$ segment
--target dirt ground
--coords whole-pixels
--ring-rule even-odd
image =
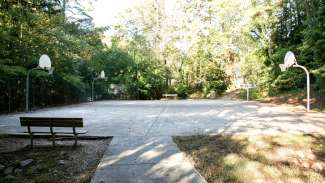
[[[48,139],[38,138],[34,140],[35,144],[33,149],[29,148],[30,140],[27,138],[1,137],[0,140],[0,163],[2,167],[0,171],[0,183],[72,183],[76,182],[81,183],[89,183],[103,154],[111,140],[111,138],[96,140],[78,140],[78,146],[73,148],[73,140],[64,140],[56,141],[57,146],[54,149]],[[26,166],[22,166],[23,160],[32,161],[31,163]]]
[[[306,106],[306,98],[304,90],[300,90],[302,91],[291,92],[279,94],[279,96],[262,97],[262,98],[256,97],[254,91],[251,91],[250,96],[250,100],[253,101],[255,100],[264,103],[269,103],[279,105],[284,104],[288,104],[294,106]],[[310,101],[311,109],[317,111],[325,111],[325,97],[320,95],[319,94],[312,91]],[[237,90],[230,91],[225,93],[221,98],[224,99],[239,99],[246,100],[246,91],[237,89]]]

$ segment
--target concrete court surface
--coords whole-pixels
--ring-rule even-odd
[[[103,101],[91,103],[86,103],[68,106],[48,108],[27,113],[20,113],[0,116],[0,133],[18,133],[25,130],[19,126],[19,116],[41,116],[64,117],[82,117],[84,120],[84,129],[90,131],[88,135],[107,136],[161,136],[184,135],[214,132],[223,127],[229,122],[238,119],[242,116],[252,113],[254,109],[239,102],[206,100],[198,101],[183,100],[185,101]]]
[[[57,107],[48,108],[26,113],[20,113],[5,115],[0,115],[0,133],[18,133],[26,130],[20,127],[19,116],[40,116],[63,117],[80,117],[84,118],[84,129],[89,131],[88,135],[105,136],[164,136],[185,135],[215,133],[228,125],[226,132],[246,133],[250,134],[263,133],[291,132],[294,133],[324,133],[325,113],[317,112],[306,113],[303,108],[292,108],[286,105],[280,106],[251,102],[224,100],[172,100],[168,101],[104,101]]]
[[[202,183],[206,182],[194,168],[190,161],[179,150],[172,140],[172,136],[180,135],[213,134],[223,131],[227,133],[261,134],[274,134],[283,132],[296,133],[325,133],[325,114],[316,112],[306,113],[302,109],[285,106],[277,106],[252,102],[248,102],[224,100],[183,100],[175,101],[105,101],[44,109],[29,113],[5,115],[0,116],[0,133],[15,133],[23,131],[19,126],[19,116],[39,116],[84,117],[85,128],[89,131],[88,135],[105,136],[114,136],[113,140],[107,149],[96,171],[91,183],[115,183],[119,182],[126,183],[147,183],[151,182],[158,183],[162,182],[173,183]]]

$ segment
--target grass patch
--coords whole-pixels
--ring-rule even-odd
[[[264,97],[263,93],[262,93],[256,88],[250,88],[249,91],[249,100],[258,100]],[[239,98],[243,100],[247,100],[247,90],[245,89],[240,89],[239,92]]]
[[[186,153],[189,158],[193,161],[195,166],[201,174],[209,183],[217,183],[236,182],[240,183],[269,182],[289,182],[296,183],[303,182],[314,183],[325,182],[325,137],[314,135],[289,135],[267,136],[219,136],[201,136],[175,137],[174,140],[180,149]]]

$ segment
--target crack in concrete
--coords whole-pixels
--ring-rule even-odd
[[[159,120],[161,115],[165,112],[166,112],[168,108],[168,104],[167,101],[166,101],[165,105],[166,104],[162,109],[157,116],[153,121],[146,132],[144,136],[148,136],[148,135],[153,127],[158,121]]]

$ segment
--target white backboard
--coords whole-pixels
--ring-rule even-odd
[[[39,67],[42,69],[50,69],[51,67],[51,61],[48,55],[43,54],[40,58],[39,61]]]
[[[244,83],[246,84],[241,84],[240,87],[243,88],[256,88],[256,85],[252,83]]]
[[[100,78],[103,79],[105,79],[105,72],[102,70],[100,74]]]
[[[294,53],[290,51],[288,51],[285,56],[284,60],[284,64],[286,68],[288,68],[295,64],[296,63],[296,59]]]

